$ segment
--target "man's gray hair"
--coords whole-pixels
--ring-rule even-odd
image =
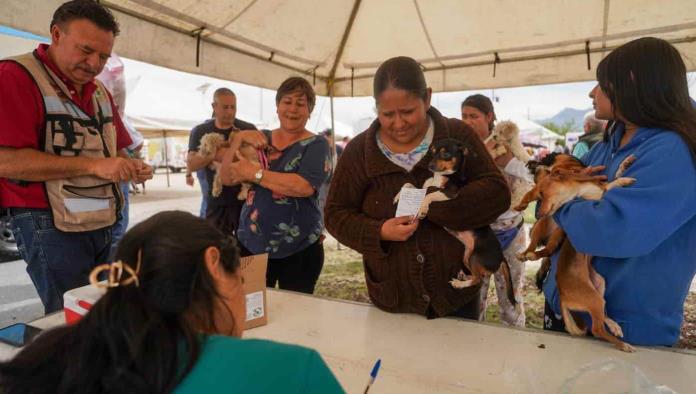
[[[583,126],[588,125],[590,130],[586,133],[599,133],[603,132],[607,122],[604,120],[597,119],[595,115],[595,111],[588,111],[584,116]]]

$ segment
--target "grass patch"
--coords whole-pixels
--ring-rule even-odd
[[[325,242],[325,263],[315,289],[315,294],[326,297],[363,302],[369,302],[365,281],[361,254],[342,246],[340,250],[336,248],[335,244],[329,245]]]

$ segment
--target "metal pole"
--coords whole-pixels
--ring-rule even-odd
[[[328,82],[330,103],[331,123],[331,138],[330,140],[331,144],[332,166],[332,174],[337,164],[336,140],[336,135],[334,117],[334,86],[333,81],[331,78]],[[341,246],[340,242],[336,239],[337,244],[336,249],[341,251]]]
[[[332,157],[333,167],[334,169],[337,163],[336,142],[335,140],[336,136],[334,116],[334,95],[333,80],[329,80],[329,85],[330,110],[331,116],[331,140],[330,138],[331,144],[331,151]]]
[[[166,171],[167,187],[170,187],[170,179],[169,175],[170,175],[168,158],[168,154],[167,135],[166,130],[163,130],[164,150],[165,167]]]

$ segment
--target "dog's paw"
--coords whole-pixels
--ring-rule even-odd
[[[527,207],[527,205],[523,205],[521,204],[514,207],[513,206],[513,210],[520,212],[524,211]]]
[[[620,350],[625,352],[632,353],[636,352],[636,349],[631,345],[627,343],[623,342],[620,343],[615,346]]]
[[[459,279],[455,278],[449,281],[449,282],[452,287],[456,289],[461,289],[465,288],[470,287],[474,284],[473,277],[469,276],[465,276],[463,281]]]
[[[618,178],[622,181],[618,183],[620,184],[618,185],[625,186],[629,186],[635,183],[636,183],[636,178],[624,177],[622,178]]]
[[[620,164],[620,168],[624,169],[624,170],[630,167],[636,160],[636,156],[632,154],[631,154]]]
[[[467,279],[467,277],[466,273],[462,270],[460,270],[457,275],[456,279],[462,281]]]
[[[524,251],[517,254],[516,255],[517,259],[521,262],[528,261],[534,261],[539,259],[540,258],[537,254],[536,252],[530,251]]]
[[[615,336],[619,338],[622,338],[624,334],[620,326],[613,320],[607,317],[605,317],[605,324],[611,333]]]

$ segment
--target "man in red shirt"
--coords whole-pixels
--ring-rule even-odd
[[[35,286],[47,313],[61,309],[63,292],[88,283],[88,275],[94,266],[108,261],[111,237],[111,226],[120,213],[122,197],[112,186],[121,181],[135,180],[139,182],[152,178],[152,169],[141,161],[120,157],[116,152],[132,143],[109,94],[94,78],[100,73],[111,53],[115,37],[119,33],[118,25],[110,11],[93,0],[74,0],[61,5],[54,14],[51,24],[51,45],[41,44],[33,53],[0,62],[0,138],[0,206],[10,209],[11,225],[21,256],[27,263],[27,271]]]

